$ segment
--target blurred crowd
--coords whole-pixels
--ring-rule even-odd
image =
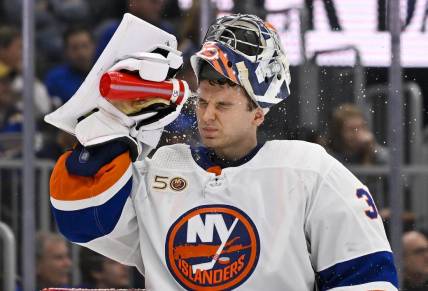
[[[70,277],[72,265],[77,263],[73,262],[70,256],[70,248],[68,243],[59,234],[47,232],[39,232],[36,236],[36,276],[37,286],[36,290],[41,290],[48,287],[60,287],[67,288],[72,287],[98,289],[121,289],[139,286],[143,287],[144,283],[136,283],[132,276],[132,269],[129,267],[107,258],[86,248],[79,248],[78,263],[79,274],[81,278],[81,283],[76,286],[72,286]],[[18,286],[17,291],[21,288]]]
[[[36,77],[34,91],[34,110],[36,130],[35,150],[37,158],[55,160],[76,142],[75,138],[44,123],[43,117],[69,100],[77,90],[111,38],[125,12],[131,13],[175,35],[185,59],[184,67],[177,77],[187,80],[192,90],[196,90],[196,82],[189,63],[189,58],[198,48],[200,42],[199,1],[194,0],[187,10],[180,9],[179,0],[114,0],[108,1],[90,0],[36,0],[35,15],[35,35]],[[0,159],[16,159],[21,157],[21,138],[23,115],[23,96],[21,14],[22,0],[12,1],[0,0]],[[280,137],[298,139],[319,143],[341,162],[347,165],[387,165],[390,153],[383,142],[378,140],[368,123],[364,110],[353,103],[343,103],[332,109],[327,132],[323,133],[315,128],[302,128],[282,134],[286,130],[285,126],[276,126],[277,134],[261,133],[261,140]],[[37,238],[37,277],[38,287],[71,287],[70,270],[75,262],[71,262],[69,246],[62,237],[54,233],[38,233]],[[428,290],[428,240],[425,232],[414,229],[414,215],[406,211],[403,221],[406,232],[403,237],[404,255],[404,268],[402,272],[404,286],[402,290]],[[81,285],[73,287],[110,288],[142,287],[135,285],[133,270],[81,247],[78,266],[81,276]],[[161,144],[183,142],[194,144],[198,142],[193,103],[189,102],[180,117],[165,129]],[[235,11],[246,8],[248,12],[263,14],[263,9],[258,10],[251,6],[244,8],[243,1],[235,1]],[[389,208],[379,209],[388,230]],[[261,5],[263,1],[245,1]],[[5,205],[4,197],[0,197],[0,202]],[[372,181],[365,180],[369,188]],[[269,132],[269,124],[264,130]]]

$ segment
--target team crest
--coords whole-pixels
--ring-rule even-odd
[[[248,216],[238,208],[226,205],[207,205],[194,208],[180,216],[169,229],[165,245],[166,262],[171,273],[178,282],[187,290],[218,290],[233,289],[245,282],[255,269],[258,261],[260,250],[260,243],[258,233],[254,224]]]
[[[187,185],[187,181],[180,177],[176,177],[172,179],[171,178],[170,184],[170,188],[175,191],[181,191],[185,189]]]

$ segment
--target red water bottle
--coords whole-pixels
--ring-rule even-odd
[[[104,74],[101,78],[99,88],[101,94],[105,99],[118,101],[121,100],[142,100],[155,97],[164,99],[170,101],[175,104],[180,105],[184,99],[185,94],[188,94],[189,88],[185,81],[177,79],[172,79],[160,82],[149,81],[141,79],[137,74],[113,71]]]

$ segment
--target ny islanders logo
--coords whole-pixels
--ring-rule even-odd
[[[245,282],[255,269],[258,261],[260,249],[260,242],[256,227],[249,217],[239,209],[228,205],[207,205],[192,209],[184,214],[170,227],[167,237],[165,246],[166,262],[171,273],[180,284],[188,290],[218,290],[233,289]]]

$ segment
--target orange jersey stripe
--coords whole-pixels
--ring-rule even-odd
[[[131,160],[128,152],[123,153],[115,158],[112,162],[103,166],[94,177],[88,177],[73,175],[69,174],[66,167],[65,162],[72,152],[68,151],[60,157],[55,166],[50,181],[50,190],[51,196],[55,199],[67,201],[74,201],[93,197],[105,191],[115,184],[122,176],[126,171],[131,163]]]

